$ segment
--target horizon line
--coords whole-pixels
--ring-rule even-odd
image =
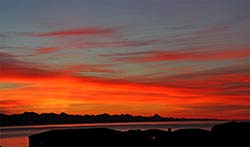
[[[162,118],[166,118],[181,119],[207,119],[211,120],[228,121],[245,121],[244,119],[238,120],[240,119],[221,119],[217,118],[201,117],[182,117],[184,116],[180,117],[168,116],[163,116],[157,113],[156,113],[152,115],[135,115],[127,113],[113,114],[107,113],[107,112],[96,114],[72,114],[65,112],[56,113],[54,112],[44,112],[40,113],[33,111],[24,111],[20,113],[7,114],[5,113],[0,113],[0,114],[9,115],[20,115],[26,113],[35,113],[39,115],[44,114],[54,114],[59,115],[63,114],[76,116],[77,115],[84,116],[88,115],[93,116],[103,115],[106,114],[111,116],[120,115],[131,115],[133,117],[139,117],[137,116],[146,117],[153,117],[157,115]],[[250,121],[250,118],[249,120],[245,119],[248,121]]]

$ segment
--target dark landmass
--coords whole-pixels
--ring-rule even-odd
[[[202,121],[215,120],[219,120],[217,119],[209,119],[199,118],[201,119],[193,118],[174,118],[170,117],[166,118],[162,117],[157,114],[153,116],[148,117],[140,116],[133,116],[129,114],[113,115],[106,114],[106,113],[98,115],[71,115],[64,113],[59,114],[51,113],[46,113],[38,114],[34,112],[25,112],[21,114],[15,114],[11,115],[1,114],[0,112],[0,126],[8,126],[29,125],[33,125],[54,124],[64,124],[85,123],[94,123],[115,122],[137,122],[158,121]]]
[[[198,129],[182,129],[171,132],[172,131],[165,131],[156,129],[144,130],[146,131],[139,130],[119,131],[106,128],[75,129],[55,130],[45,132],[29,136],[29,147],[41,147],[64,146],[250,146],[250,122],[229,122],[223,124],[215,125],[210,131],[206,130]]]

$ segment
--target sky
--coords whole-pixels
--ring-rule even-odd
[[[217,118],[222,119],[250,119],[250,98],[249,94],[250,80],[250,28],[250,0],[145,0],[141,1],[131,0],[118,1],[114,0],[99,1],[101,0],[2,0],[0,8],[0,113],[11,114],[21,113],[27,111],[33,111],[39,113],[56,113],[65,112],[71,114],[102,114],[100,113],[142,115],[149,116],[156,113],[166,117]]]

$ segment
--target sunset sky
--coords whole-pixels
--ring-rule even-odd
[[[33,111],[39,113],[52,112],[56,113],[65,112],[71,114],[97,114],[106,113],[115,114],[128,113],[134,115],[143,115],[148,116],[156,113],[166,117],[182,117],[236,119],[250,119],[250,98],[249,94],[250,80],[250,43],[249,34],[250,18],[249,13],[250,7],[249,0],[100,0],[2,0],[0,6],[0,113],[10,114],[21,113],[25,111]]]

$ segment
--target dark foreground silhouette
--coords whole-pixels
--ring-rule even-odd
[[[45,132],[29,136],[29,147],[40,147],[63,146],[250,146],[249,136],[250,138],[250,122],[228,122],[228,123],[216,125],[209,131],[200,129],[182,129],[171,132],[172,131],[165,131],[156,129],[152,129],[143,131],[139,130],[131,130],[123,132],[106,128],[75,129],[55,130]]]

